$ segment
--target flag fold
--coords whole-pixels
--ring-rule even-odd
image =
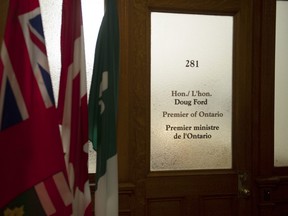
[[[114,216],[118,215],[118,164],[117,160],[116,135],[118,97],[119,58],[119,31],[117,9],[117,5],[115,0],[106,0],[104,16],[100,28],[96,45],[94,65],[91,88],[90,91],[88,111],[89,115],[89,138],[92,142],[97,154],[96,179],[95,204],[95,215],[100,216]]]
[[[38,0],[30,0],[24,1],[10,0],[5,33],[1,49],[0,68],[0,146],[1,150],[0,163],[0,189],[1,193],[0,200],[0,215],[6,215],[32,211],[31,215],[70,215],[72,198],[68,185],[63,151],[57,117],[48,63],[40,8]],[[35,210],[30,208],[35,205]]]
[[[73,216],[84,216],[92,215],[91,197],[88,176],[88,116],[86,74],[84,47],[84,41],[82,20],[81,1],[79,0],[63,0],[62,15],[61,40],[61,75],[59,92],[58,109],[62,133],[62,141],[65,154],[65,159],[69,180],[69,185],[73,195]]]

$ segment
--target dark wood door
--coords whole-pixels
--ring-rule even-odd
[[[275,166],[274,161],[274,145],[276,145],[275,136],[277,136],[274,130],[277,123],[275,120],[275,84],[275,65],[276,29],[276,4],[278,0],[267,0],[263,1],[258,1],[256,6],[258,15],[257,20],[257,25],[255,25],[255,31],[258,34],[254,36],[260,40],[255,40],[255,67],[254,74],[259,82],[259,97],[255,100],[259,103],[256,106],[258,111],[257,122],[259,129],[254,131],[256,139],[254,145],[255,152],[254,163],[258,165],[255,168],[255,193],[258,196],[255,196],[254,209],[255,215],[264,216],[283,216],[288,215],[288,166]],[[256,50],[261,50],[261,51],[256,54]],[[283,35],[283,38],[288,38]]]
[[[253,121],[252,112],[252,80],[253,76],[252,67],[252,8],[250,0],[195,0],[191,1],[181,0],[133,0],[127,4],[127,11],[123,11],[128,21],[124,27],[128,38],[129,46],[122,47],[122,71],[126,71],[121,78],[128,83],[129,87],[121,87],[120,103],[122,107],[119,113],[123,113],[124,117],[120,115],[123,124],[119,129],[119,134],[120,204],[120,215],[137,215],[162,216],[166,215],[181,216],[187,215],[204,216],[222,216],[251,215],[251,194],[253,189],[251,185],[251,162],[252,128]],[[233,43],[232,120],[232,169],[226,169],[173,171],[150,171],[150,98],[151,94],[150,87],[150,36],[151,22],[150,17],[152,11],[227,16],[233,16]],[[248,190],[239,193],[241,187]],[[128,178],[131,184],[124,184]],[[123,120],[125,116],[129,118],[127,122]],[[127,124],[127,128],[122,127]],[[123,111],[124,107],[128,109]]]
[[[2,2],[1,0],[0,7],[1,18],[0,21],[0,39],[1,43],[0,47],[2,44],[3,37],[4,35],[4,31],[7,13],[8,4],[8,0],[3,0]]]

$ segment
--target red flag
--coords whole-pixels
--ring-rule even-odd
[[[63,0],[62,18],[61,41],[61,49],[62,63],[60,84],[58,109],[60,116],[60,121],[62,125],[62,140],[65,154],[65,158],[69,179],[69,184],[73,194],[73,213],[75,216],[82,215],[92,215],[91,196],[89,187],[88,174],[88,112],[87,101],[86,78],[85,58],[84,51],[84,40],[82,24],[81,1],[79,0]]]
[[[71,211],[71,194],[66,179],[66,171],[60,134],[58,125],[51,80],[49,70],[47,57],[40,9],[38,0],[30,0],[24,1],[14,0],[10,0],[6,28],[1,50],[0,71],[0,146],[1,150],[0,163],[0,189],[1,193],[0,200],[0,213],[12,211],[22,205],[24,212],[33,212],[34,210],[28,206],[37,201],[41,210],[36,215],[70,215]],[[17,199],[23,196],[28,199]]]

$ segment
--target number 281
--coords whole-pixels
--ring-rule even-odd
[[[195,68],[193,67],[197,68],[196,67],[198,68],[199,67],[199,63],[198,60],[186,60],[186,67],[190,67]]]

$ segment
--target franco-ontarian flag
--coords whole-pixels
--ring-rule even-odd
[[[85,216],[92,215],[91,197],[88,178],[88,115],[86,81],[86,74],[84,48],[84,39],[82,21],[81,0],[63,0],[61,37],[61,64],[62,62],[60,85],[58,108],[60,118],[60,122],[62,126],[62,140],[65,154],[65,158],[69,180],[69,185],[73,195],[73,200],[72,204],[73,208],[73,216]]]
[[[117,117],[118,95],[119,57],[119,33],[117,9],[117,5],[115,0],[105,0],[105,10],[103,19],[100,28],[96,45],[94,67],[88,107],[89,119],[89,138],[92,142],[97,154],[96,182],[95,201],[95,215],[100,216],[118,216],[118,168],[116,144],[116,129]]]
[[[39,4],[38,0],[10,0],[4,39],[1,47],[0,70],[0,146],[1,150],[0,163],[0,215],[35,215],[39,216],[46,215],[71,216],[71,209],[72,198],[68,183],[63,151],[54,100],[46,50],[45,41]]]

